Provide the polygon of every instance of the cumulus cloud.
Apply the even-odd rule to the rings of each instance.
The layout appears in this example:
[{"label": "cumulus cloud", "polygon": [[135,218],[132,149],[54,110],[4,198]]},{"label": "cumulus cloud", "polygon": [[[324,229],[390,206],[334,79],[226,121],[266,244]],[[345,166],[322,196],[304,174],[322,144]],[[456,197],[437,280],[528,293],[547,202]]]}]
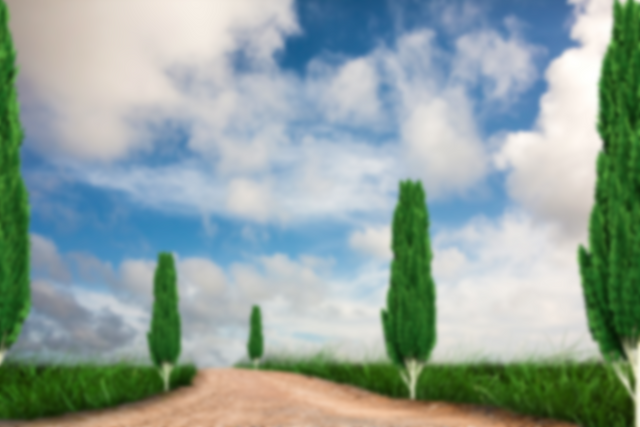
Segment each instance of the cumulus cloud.
[{"label": "cumulus cloud", "polygon": [[581,43],[580,47],[566,49],[560,57],[552,61],[546,73],[550,90],[540,99],[540,114],[532,131],[522,131],[514,132],[505,137],[503,147],[494,154],[493,161],[496,167],[510,172],[506,184],[510,197],[540,219],[561,223],[572,236],[583,235],[588,226],[589,215],[594,201],[596,174],[596,158],[603,144],[596,129],[598,106],[598,85],[602,63],[613,25],[611,4],[607,1],[591,1],[585,15],[581,15],[571,32],[571,37]]},{"label": "cumulus cloud", "polygon": [[337,68],[325,63],[321,60],[314,60],[308,67],[311,78],[308,84],[309,97],[317,98],[325,116],[330,122],[337,122],[352,125],[350,126],[375,125],[376,121],[381,119],[381,106],[377,95],[379,80],[375,66],[365,58],[357,58],[346,62]]},{"label": "cumulus cloud", "polygon": [[32,274],[37,275],[44,275],[54,280],[67,283],[70,282],[71,276],[68,270],[62,261],[53,242],[47,238],[34,233],[30,235],[30,252],[31,258],[30,262]]},{"label": "cumulus cloud", "polygon": [[[514,95],[524,92],[538,77],[532,60],[532,56],[545,53],[545,49],[529,45],[518,38],[512,38],[506,42],[493,31],[481,31],[464,35],[457,39],[455,48],[459,51],[458,61],[454,64],[452,73],[454,77],[474,82],[478,77],[483,76],[494,81],[494,90],[488,93],[490,101],[496,99],[503,99],[509,94]],[[512,17],[505,22],[512,24],[507,27],[512,29],[518,21]],[[485,85],[485,95],[487,93]]]},{"label": "cumulus cloud", "polygon": [[[456,346],[488,348],[492,354],[513,355],[515,336],[523,343],[542,342],[564,330],[596,350],[589,338],[576,262],[577,244],[585,241],[595,179],[595,157],[601,143],[595,130],[598,73],[612,24],[610,2],[593,0],[576,20],[571,36],[582,44],[554,59],[545,75],[549,88],[541,100],[539,121],[532,131],[502,132],[482,140],[465,87],[483,79],[495,83],[489,100],[509,102],[529,88],[536,77],[532,63],[537,50],[516,37],[504,38],[488,30],[460,35],[453,58],[435,47],[433,31],[422,29],[401,35],[392,46],[379,46],[367,55],[332,64],[320,58],[315,62],[326,69],[326,96],[312,100],[314,78],[299,78],[275,68],[272,57],[286,36],[297,30],[290,2],[235,2],[222,8],[205,1],[177,7],[171,2],[154,2],[154,15],[147,14],[150,2],[140,1],[117,7],[111,2],[60,2],[54,7],[10,0],[11,28],[18,49],[25,124],[34,148],[56,168],[31,175],[41,194],[59,194],[70,182],[118,192],[134,205],[181,216],[222,215],[267,225],[277,221],[290,225],[341,222],[351,227],[340,239],[371,261],[328,275],[336,259],[310,256],[303,251],[297,260],[278,252],[224,268],[207,259],[176,256],[183,320],[184,359],[195,359],[201,367],[228,365],[244,355],[250,306],[261,304],[268,354],[280,348],[310,349],[300,333],[326,338],[355,355],[369,344],[383,354],[380,314],[388,290],[391,231],[389,225],[400,179],[421,179],[432,205],[453,194],[475,189],[494,167],[506,172],[508,194],[526,215],[509,213],[495,222],[472,221],[460,230],[441,230],[431,236],[438,308],[438,343],[432,359],[440,360]],[[74,349],[147,352],[145,334],[149,327],[155,259],[124,259],[117,269],[88,253],[73,251],[62,255],[47,237],[31,234],[34,268],[49,277],[32,280],[34,305],[17,350]],[[192,132],[186,146],[196,157],[156,168],[135,162],[134,153],[157,150],[149,125],[169,118],[181,120]],[[331,124],[331,120],[369,123],[379,114],[385,117],[384,130],[394,129],[397,135],[372,143]],[[109,292],[60,286],[52,281],[68,282],[71,265],[79,281],[104,284]],[[240,51],[251,59],[248,72],[235,71],[229,58]],[[56,188],[47,188],[48,177],[64,177]],[[442,65],[451,63],[455,72],[447,77]],[[375,91],[383,84],[391,89],[383,96]],[[51,196],[46,202],[51,213],[55,202]],[[34,30],[37,16],[47,16]],[[73,221],[87,221],[78,214]]]},{"label": "cumulus cloud", "polygon": [[[20,53],[20,83],[32,93],[33,108],[47,108],[51,113],[47,116],[40,114],[36,123],[25,116],[25,123],[44,152],[64,158],[63,153],[87,160],[109,161],[122,158],[134,151],[151,149],[144,130],[130,127],[123,116],[151,108],[154,113],[175,113],[184,107],[184,98],[168,74],[176,69],[176,65],[206,67],[222,88],[233,79],[225,56],[242,48],[261,68],[274,52],[283,47],[283,37],[300,31],[294,16],[291,0],[279,0],[268,2],[239,1],[227,4],[193,1],[176,8],[175,2],[138,0],[117,5],[103,1],[89,3],[75,0],[66,0],[55,5],[36,4],[32,1],[8,1],[11,17],[10,26],[16,48]],[[259,85],[269,93],[269,86]]]}]

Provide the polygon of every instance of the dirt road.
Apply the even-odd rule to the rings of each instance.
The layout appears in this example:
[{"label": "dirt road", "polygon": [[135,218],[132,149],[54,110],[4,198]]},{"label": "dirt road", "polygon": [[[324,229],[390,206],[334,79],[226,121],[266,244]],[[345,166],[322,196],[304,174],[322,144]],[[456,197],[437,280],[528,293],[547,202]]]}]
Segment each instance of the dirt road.
[{"label": "dirt road", "polygon": [[575,424],[519,416],[504,410],[472,405],[451,404],[442,402],[423,402],[388,398],[353,387],[292,373],[247,370],[228,368],[213,368],[200,371],[194,379],[193,386],[179,389],[141,401],[104,410],[88,411],[32,421],[0,421],[0,427],[45,427],[234,427],[408,427],[579,427]]}]

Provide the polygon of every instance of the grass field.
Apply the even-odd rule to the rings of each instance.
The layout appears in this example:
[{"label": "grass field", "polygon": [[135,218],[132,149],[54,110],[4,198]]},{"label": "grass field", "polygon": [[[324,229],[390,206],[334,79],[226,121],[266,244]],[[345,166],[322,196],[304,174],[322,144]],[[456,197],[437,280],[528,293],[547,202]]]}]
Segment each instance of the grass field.
[{"label": "grass field", "polygon": [[[614,371],[597,360],[578,362],[567,356],[550,359],[535,358],[504,364],[494,363],[476,357],[452,364],[428,362],[420,375],[416,390],[416,400],[436,400],[497,406],[524,414],[557,419],[575,423],[583,427],[633,427],[633,403]],[[9,352],[6,360],[0,367],[0,420],[29,420],[83,410],[102,409],[140,400],[163,392],[162,379],[148,357],[126,358],[115,364],[106,365],[95,362],[78,361],[46,364],[27,360],[12,360]],[[340,360],[332,356],[332,352],[321,352],[310,356],[290,355],[265,356],[257,369],[300,373],[351,385],[394,398],[408,398],[408,389],[401,379],[398,370],[386,358],[372,359],[366,358],[359,362]],[[195,363],[178,364],[171,374],[171,389],[190,385],[197,372]],[[232,367],[243,369],[253,369],[249,359],[244,359]],[[630,366],[624,366],[624,373],[630,374]],[[635,390],[633,377],[630,386]]]}]

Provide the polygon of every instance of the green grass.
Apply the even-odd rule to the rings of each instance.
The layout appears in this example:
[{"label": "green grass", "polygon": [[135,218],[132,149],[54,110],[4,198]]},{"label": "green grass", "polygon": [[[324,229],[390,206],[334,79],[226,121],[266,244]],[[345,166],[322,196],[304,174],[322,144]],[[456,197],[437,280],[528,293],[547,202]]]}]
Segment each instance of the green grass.
[{"label": "green grass", "polygon": [[[633,403],[612,369],[595,359],[579,362],[568,357],[555,357],[547,360],[530,358],[523,361],[502,364],[475,357],[462,362],[444,363],[428,362],[420,375],[416,389],[416,400],[433,400],[486,405],[508,409],[518,413],[572,422],[584,427],[633,427]],[[47,364],[12,360],[10,351],[0,369],[0,420],[32,420],[36,418],[55,416],[71,412],[107,408],[145,399],[163,392],[162,379],[148,357],[126,358],[115,364],[80,362]],[[393,398],[408,399],[408,390],[400,377],[398,369],[385,358],[371,359],[367,358],[357,362],[337,359],[324,350],[317,354],[308,356],[292,355],[264,356],[259,366],[259,370],[293,372],[351,385]],[[190,385],[197,372],[195,363],[179,364],[171,373],[171,390]],[[253,369],[251,362],[246,358],[232,366],[239,369]],[[624,371],[628,376],[631,367],[625,365]],[[634,390],[634,380],[632,376],[630,385]]]}]

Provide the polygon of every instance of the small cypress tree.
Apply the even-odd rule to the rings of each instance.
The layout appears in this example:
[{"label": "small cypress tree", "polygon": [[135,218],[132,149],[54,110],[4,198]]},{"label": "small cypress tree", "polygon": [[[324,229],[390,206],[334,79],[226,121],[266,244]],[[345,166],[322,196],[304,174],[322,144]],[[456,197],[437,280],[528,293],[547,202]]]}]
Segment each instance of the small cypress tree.
[{"label": "small cypress tree", "polygon": [[0,186],[0,365],[8,350],[17,340],[31,307],[30,280],[30,258],[28,194],[20,172],[20,148],[24,135],[19,118],[19,106],[15,82],[18,70],[15,64],[16,53],[13,47],[12,39],[8,24],[9,12],[6,3],[0,0]]},{"label": "small cypress tree", "polygon": [[253,305],[250,321],[250,335],[247,347],[250,359],[253,361],[254,369],[256,369],[263,354],[263,339],[261,317],[260,307],[256,305]]},{"label": "small cypress tree", "polygon": [[420,182],[414,183],[408,181],[400,183],[399,202],[394,213],[392,235],[392,247],[394,255],[391,267],[391,283],[387,298],[387,311],[382,310],[383,331],[388,355],[394,364],[401,368],[406,367],[407,373],[401,370],[401,377],[409,389],[411,400],[415,400],[415,387],[420,374],[436,342],[435,315],[435,288],[430,269],[430,264],[432,257],[428,233],[429,223],[424,191]]},{"label": "small cypress tree", "polygon": [[169,391],[169,384],[170,374],[181,352],[181,324],[178,306],[179,299],[177,289],[177,276],[173,256],[169,253],[159,253],[158,264],[154,278],[154,300],[151,330],[147,335],[149,349],[153,362],[160,370],[160,374],[163,379],[165,392]]}]

